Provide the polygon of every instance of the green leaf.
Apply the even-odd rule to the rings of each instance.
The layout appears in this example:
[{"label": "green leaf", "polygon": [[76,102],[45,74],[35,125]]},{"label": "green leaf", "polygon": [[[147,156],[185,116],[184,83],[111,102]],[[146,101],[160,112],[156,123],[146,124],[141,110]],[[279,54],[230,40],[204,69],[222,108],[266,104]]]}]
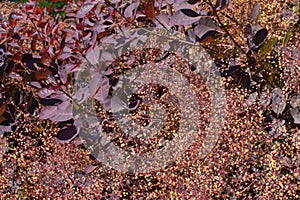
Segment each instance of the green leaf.
[{"label": "green leaf", "polygon": [[271,39],[267,41],[267,42],[263,44],[259,50],[258,54],[261,56],[263,56],[273,51],[277,43],[277,38],[271,38]]},{"label": "green leaf", "polygon": [[287,31],[287,32],[283,40],[283,47],[286,47],[288,43],[292,33],[289,27]]},{"label": "green leaf", "polygon": [[64,20],[66,16],[66,15],[65,11],[61,11],[57,12],[53,12],[51,13],[54,18],[58,13],[61,17],[63,21]]},{"label": "green leaf", "polygon": [[40,1],[39,4],[40,7],[50,8],[52,3],[51,2],[50,0],[42,0],[44,1]]},{"label": "green leaf", "polygon": [[60,2],[56,2],[53,4],[54,10],[65,5],[67,5],[62,1],[58,1]]}]

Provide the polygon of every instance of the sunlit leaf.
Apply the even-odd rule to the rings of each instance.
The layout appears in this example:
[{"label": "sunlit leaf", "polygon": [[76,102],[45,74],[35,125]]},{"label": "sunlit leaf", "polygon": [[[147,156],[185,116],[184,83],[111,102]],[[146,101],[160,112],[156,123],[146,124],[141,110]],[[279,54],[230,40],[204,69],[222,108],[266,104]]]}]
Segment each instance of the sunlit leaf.
[{"label": "sunlit leaf", "polygon": [[99,49],[98,45],[94,46],[96,47],[92,47],[87,51],[86,56],[87,59],[92,65],[96,66],[95,65],[99,63],[100,53],[100,47]]},{"label": "sunlit leaf", "polygon": [[273,90],[271,94],[272,98],[272,109],[277,115],[281,114],[284,110],[286,106],[286,100],[284,95],[281,89],[277,88],[273,89]]},{"label": "sunlit leaf", "polygon": [[195,25],[194,29],[194,33],[197,37],[197,41],[201,43],[206,43],[211,41],[221,36],[222,34],[220,31],[220,29],[214,21],[209,17],[202,17]]},{"label": "sunlit leaf", "polygon": [[153,0],[148,0],[148,1],[145,7],[145,15],[149,18],[153,20],[155,16],[155,1]]},{"label": "sunlit leaf", "polygon": [[89,167],[88,165],[84,171],[87,175],[88,174],[94,171],[98,166],[93,165],[89,165]]},{"label": "sunlit leaf", "polygon": [[80,8],[76,14],[75,16],[78,18],[84,18],[86,15],[88,13],[92,10],[95,5],[95,2],[91,3],[87,3],[85,4],[81,7]]},{"label": "sunlit leaf", "polygon": [[33,81],[47,80],[48,78],[48,76],[52,73],[47,69],[43,70],[42,70],[34,72],[30,74],[25,75],[23,78],[24,81],[32,82]]},{"label": "sunlit leaf", "polygon": [[170,16],[164,13],[160,13],[156,18],[158,20],[154,21],[156,22],[156,26],[159,27],[163,26],[162,25],[168,29],[168,31],[171,27],[170,18]]},{"label": "sunlit leaf", "polygon": [[132,3],[127,7],[126,8],[124,12],[124,16],[127,18],[129,18],[135,16],[137,11],[137,7],[139,6],[139,1],[138,1],[134,3]]},{"label": "sunlit leaf", "polygon": [[264,43],[260,48],[258,54],[261,56],[263,56],[273,51],[277,43],[277,38],[271,38],[271,39]]},{"label": "sunlit leaf", "polygon": [[173,25],[190,25],[198,21],[202,16],[198,16],[192,17],[185,14],[184,13],[184,12],[193,16],[196,15],[191,13],[193,12],[189,12],[185,10],[186,11],[178,10],[180,11],[176,11],[174,15],[170,17],[170,23]]},{"label": "sunlit leaf", "polygon": [[294,108],[298,107],[299,105],[300,107],[300,94],[296,94],[298,95],[295,95],[291,98],[290,103],[290,105]]},{"label": "sunlit leaf", "polygon": [[40,113],[40,119],[50,119],[50,120],[59,122],[64,121],[70,120],[73,116],[72,107],[73,109],[72,103],[69,101],[65,101],[58,105],[54,106],[46,106],[43,108],[42,109]]},{"label": "sunlit leaf", "polygon": [[299,124],[300,124],[300,105],[299,107],[293,108],[290,112],[290,113],[292,116],[294,120],[294,123]]},{"label": "sunlit leaf", "polygon": [[289,27],[287,31],[287,32],[283,40],[283,47],[287,47],[287,45],[289,41],[292,34],[291,30],[290,29]]},{"label": "sunlit leaf", "polygon": [[257,22],[258,21],[258,17],[260,12],[260,3],[256,3],[256,4],[253,10],[252,14],[252,18],[254,22]]}]

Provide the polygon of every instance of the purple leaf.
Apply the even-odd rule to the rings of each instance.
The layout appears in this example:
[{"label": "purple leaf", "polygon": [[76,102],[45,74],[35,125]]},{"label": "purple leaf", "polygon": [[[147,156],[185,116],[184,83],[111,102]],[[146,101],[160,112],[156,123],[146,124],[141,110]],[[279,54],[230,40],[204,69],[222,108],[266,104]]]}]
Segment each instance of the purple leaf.
[{"label": "purple leaf", "polygon": [[194,11],[190,9],[181,9],[181,12],[185,14],[186,16],[193,17],[197,17],[200,15]]},{"label": "purple leaf", "polygon": [[219,11],[227,7],[228,4],[229,6],[229,1],[231,0],[219,0],[217,1],[216,10]]},{"label": "purple leaf", "polygon": [[55,106],[46,106],[43,108],[42,109],[40,113],[40,119],[48,119],[55,115],[57,111],[57,107]]},{"label": "purple leaf", "polygon": [[124,16],[127,18],[129,18],[136,15],[137,9],[137,8],[139,5],[139,1],[135,2],[137,3],[132,3],[126,8],[124,12]]},{"label": "purple leaf", "polygon": [[272,97],[272,109],[277,115],[282,113],[284,110],[286,106],[286,102],[285,97],[281,89],[277,88],[276,88],[274,89],[273,90],[271,95]]},{"label": "purple leaf", "polygon": [[46,88],[44,88],[40,90],[38,94],[38,96],[42,98],[46,98],[55,93],[55,92],[56,91],[52,90]]},{"label": "purple leaf", "polygon": [[197,41],[200,42],[204,42],[207,40],[215,38],[221,35],[220,29],[213,20],[209,17],[203,17],[197,22],[195,27],[194,30],[194,34],[198,37]]},{"label": "purple leaf", "polygon": [[66,143],[70,141],[76,137],[78,133],[77,129],[73,124],[72,126],[68,126],[58,131],[57,136],[58,141],[62,143]]},{"label": "purple leaf", "polygon": [[49,119],[57,122],[66,121],[73,118],[73,106],[71,102],[72,101],[67,101],[57,106],[57,113],[53,116]]},{"label": "purple leaf", "polygon": [[53,106],[59,104],[63,102],[59,99],[48,99],[44,98],[40,100],[40,103],[43,105]]},{"label": "purple leaf", "polygon": [[268,34],[268,33],[267,29],[263,28],[264,29],[261,29],[258,31],[257,32],[254,36],[253,39],[253,43],[257,46],[261,45],[265,40],[267,38]]},{"label": "purple leaf", "polygon": [[24,54],[22,57],[22,62],[26,64],[27,67],[31,70],[32,70],[36,71],[37,69],[34,64],[40,64],[41,62],[41,61],[35,58],[33,58],[32,54]]},{"label": "purple leaf", "polygon": [[92,46],[90,49],[89,48],[86,54],[86,57],[89,62],[93,65],[95,65],[99,63],[100,53],[100,49],[97,45],[93,48]]},{"label": "purple leaf", "polygon": [[72,118],[73,118],[72,109],[72,104],[70,101],[66,101],[56,106],[46,106],[41,110],[40,115],[40,119],[49,119],[57,122],[66,121]]},{"label": "purple leaf", "polygon": [[93,165],[89,165],[89,167],[88,165],[84,171],[85,174],[88,174],[94,171],[98,166]]},{"label": "purple leaf", "polygon": [[188,3],[191,4],[195,4],[199,1],[197,0],[188,0]]},{"label": "purple leaf", "polygon": [[166,27],[168,29],[172,28],[171,27],[170,21],[170,17],[166,14],[165,13],[161,13],[155,18],[158,20],[155,20],[156,24],[156,25],[158,28],[162,26],[161,24],[163,24],[165,28]]},{"label": "purple leaf", "polygon": [[290,112],[290,113],[294,120],[294,123],[299,124],[300,124],[300,107],[295,107],[297,108],[293,108]]},{"label": "purple leaf", "polygon": [[170,21],[172,25],[182,25],[187,26],[192,24],[198,21],[202,16],[192,17],[188,16],[185,14],[180,10],[178,12],[177,10],[173,16],[171,16]]},{"label": "purple leaf", "polygon": [[256,3],[256,4],[253,10],[252,14],[252,18],[254,22],[256,21],[260,11],[260,3]]},{"label": "purple leaf", "polygon": [[36,100],[32,93],[31,94],[31,98],[30,98],[28,103],[27,106],[27,110],[32,116],[34,113],[39,107],[38,101]]},{"label": "purple leaf", "polygon": [[110,87],[109,80],[108,78],[104,76],[105,77],[101,77],[97,82],[99,83],[97,83],[97,87],[95,88],[89,88],[91,89],[91,93],[94,97],[97,100],[101,103],[104,103],[106,98],[107,98],[109,91]]},{"label": "purple leaf", "polygon": [[75,16],[75,17],[80,18],[84,18],[88,12],[89,13],[91,11],[97,2],[92,2],[94,3],[87,3],[85,4],[81,7],[80,8]]},{"label": "purple leaf", "polygon": [[189,10],[194,8],[196,6],[190,3],[185,0],[183,1],[176,1],[173,5],[174,10],[175,12],[182,9],[189,9]]}]

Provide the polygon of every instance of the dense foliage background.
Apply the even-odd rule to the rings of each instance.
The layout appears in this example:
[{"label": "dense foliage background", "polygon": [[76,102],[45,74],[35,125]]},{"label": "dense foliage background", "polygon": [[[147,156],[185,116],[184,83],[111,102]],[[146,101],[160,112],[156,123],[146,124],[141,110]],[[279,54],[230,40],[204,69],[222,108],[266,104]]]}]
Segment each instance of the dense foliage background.
[{"label": "dense foliage background", "polygon": [[[300,6],[297,0],[268,1],[226,0],[213,1],[209,0],[146,0],[130,1],[82,0],[78,1],[66,0],[47,0],[29,1],[14,3],[6,2],[0,3],[0,102],[1,162],[0,195],[2,199],[60,198],[69,199],[271,199],[299,199],[299,172],[300,82],[300,46],[299,42]],[[222,133],[214,150],[204,158],[196,157],[202,140],[197,140],[181,158],[165,169],[147,174],[130,174],[122,173],[103,165],[92,156],[77,136],[78,132],[73,122],[71,94],[77,72],[86,59],[91,60],[95,49],[104,40],[111,40],[114,34],[139,27],[151,27],[171,29],[184,33],[195,43],[203,46],[213,59],[220,71],[226,87],[227,103],[227,116]],[[105,88],[103,84],[97,83],[99,87],[93,94],[96,100],[101,102]],[[113,79],[108,74],[109,84],[113,86]]]}]

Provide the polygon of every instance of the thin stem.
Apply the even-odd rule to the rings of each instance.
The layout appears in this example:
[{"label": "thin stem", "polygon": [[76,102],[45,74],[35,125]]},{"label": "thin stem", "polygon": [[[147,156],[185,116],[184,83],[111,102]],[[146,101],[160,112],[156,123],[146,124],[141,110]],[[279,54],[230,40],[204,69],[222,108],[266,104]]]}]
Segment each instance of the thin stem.
[{"label": "thin stem", "polygon": [[[31,17],[30,18],[30,13],[28,13],[28,16],[35,29],[40,37],[42,41],[44,41],[44,40],[41,34],[36,25],[33,21]],[[45,46],[45,42],[43,42],[43,45],[45,49],[46,47]]]},{"label": "thin stem", "polygon": [[236,24],[241,27],[242,27],[244,26],[237,21],[237,20],[223,12],[220,12],[221,14],[225,16],[225,17],[229,19]]},{"label": "thin stem", "polygon": [[221,27],[229,37],[232,41],[243,53],[244,54],[246,55],[249,60],[250,61],[254,62],[255,61],[254,58],[251,57],[241,46],[230,33],[221,20],[211,0],[207,0],[209,1],[203,1],[206,3],[211,6],[213,10],[213,14],[216,18],[218,22],[221,26]]},{"label": "thin stem", "polygon": [[129,23],[137,28],[141,28],[139,26],[135,24],[131,21],[123,14],[111,3],[107,0],[105,0],[105,3],[112,7],[116,12],[122,16],[122,18],[123,18]]}]

